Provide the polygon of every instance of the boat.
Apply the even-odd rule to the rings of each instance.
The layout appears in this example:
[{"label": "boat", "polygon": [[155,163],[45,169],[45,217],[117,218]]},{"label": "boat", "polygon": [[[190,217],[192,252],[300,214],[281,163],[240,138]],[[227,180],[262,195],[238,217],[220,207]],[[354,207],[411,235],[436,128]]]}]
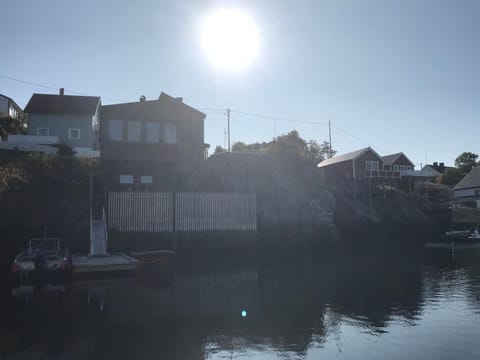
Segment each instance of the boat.
[{"label": "boat", "polygon": [[11,268],[12,273],[27,274],[31,273],[64,272],[71,270],[72,266],[72,258],[68,250],[60,247],[60,238],[34,238],[29,240],[27,248],[16,256]]},{"label": "boat", "polygon": [[448,231],[444,234],[449,238],[465,238],[469,237],[472,233],[470,230],[450,230],[452,231]]}]

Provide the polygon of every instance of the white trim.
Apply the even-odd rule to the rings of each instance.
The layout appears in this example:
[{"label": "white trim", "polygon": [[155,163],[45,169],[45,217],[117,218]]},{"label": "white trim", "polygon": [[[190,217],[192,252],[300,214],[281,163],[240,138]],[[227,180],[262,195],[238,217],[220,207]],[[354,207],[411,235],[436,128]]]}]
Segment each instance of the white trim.
[{"label": "white trim", "polygon": [[[69,128],[68,131],[68,139],[75,140],[80,140],[81,136],[81,132],[79,128]],[[78,137],[73,137],[72,138],[71,133],[72,129],[74,131],[78,131]]]},{"label": "white trim", "polygon": [[[38,127],[36,128],[37,130],[37,136],[49,136],[50,134],[50,128],[48,127]],[[44,135],[39,134],[39,131],[40,129],[44,130],[46,129],[47,131],[47,133],[48,134]]]}]

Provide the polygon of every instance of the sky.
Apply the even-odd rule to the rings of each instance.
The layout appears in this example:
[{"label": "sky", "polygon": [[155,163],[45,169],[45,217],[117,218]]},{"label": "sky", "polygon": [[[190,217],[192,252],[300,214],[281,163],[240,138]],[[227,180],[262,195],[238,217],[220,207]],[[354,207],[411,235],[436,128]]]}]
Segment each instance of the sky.
[{"label": "sky", "polygon": [[[305,140],[328,141],[328,121],[332,122],[332,146],[341,154],[371,145],[381,155],[403,151],[417,166],[436,161],[452,165],[456,156],[465,151],[480,153],[480,39],[480,0],[311,0],[216,1],[200,0],[104,0],[8,0],[1,3],[3,44],[0,59],[0,93],[11,97],[23,108],[33,93],[56,93],[58,88],[65,87],[65,93],[101,96],[103,105],[136,100],[142,95],[154,100],[163,91],[206,113],[205,140],[212,147],[225,145],[226,116],[224,109],[231,108],[231,140],[249,143],[268,141],[295,128]],[[203,20],[217,9],[235,9],[247,13],[258,26],[260,37],[259,54],[249,66],[236,70],[219,68],[206,55],[201,42]]]}]

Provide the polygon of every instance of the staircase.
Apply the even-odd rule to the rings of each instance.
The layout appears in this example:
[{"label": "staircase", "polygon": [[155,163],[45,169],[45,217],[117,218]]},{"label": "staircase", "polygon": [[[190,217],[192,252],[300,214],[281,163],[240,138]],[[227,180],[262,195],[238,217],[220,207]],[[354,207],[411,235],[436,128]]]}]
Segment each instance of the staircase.
[{"label": "staircase", "polygon": [[108,238],[107,227],[104,208],[102,208],[101,211],[91,211],[90,226],[90,256],[107,256],[107,250]]}]

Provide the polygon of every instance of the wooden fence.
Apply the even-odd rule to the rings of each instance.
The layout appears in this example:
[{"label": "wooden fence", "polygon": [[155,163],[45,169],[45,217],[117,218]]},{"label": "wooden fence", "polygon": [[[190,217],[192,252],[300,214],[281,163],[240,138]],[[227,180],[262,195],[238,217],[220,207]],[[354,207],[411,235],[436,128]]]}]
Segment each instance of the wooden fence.
[{"label": "wooden fence", "polygon": [[142,192],[109,192],[108,221],[109,228],[124,232],[201,232],[224,231],[256,231],[257,220],[256,211],[256,196],[252,193],[167,193]]}]

